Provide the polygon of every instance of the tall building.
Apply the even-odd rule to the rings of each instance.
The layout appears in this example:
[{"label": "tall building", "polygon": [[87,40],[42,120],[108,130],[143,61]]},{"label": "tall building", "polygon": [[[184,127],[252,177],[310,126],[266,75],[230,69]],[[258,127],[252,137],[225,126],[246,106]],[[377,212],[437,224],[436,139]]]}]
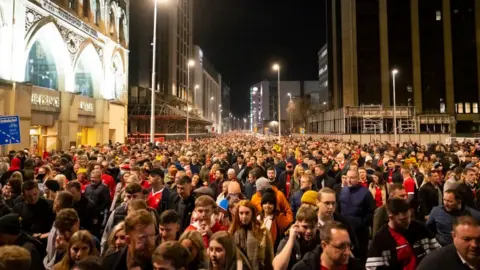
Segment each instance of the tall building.
[{"label": "tall building", "polygon": [[103,0],[79,1],[17,0],[13,1],[0,1],[0,101],[0,115],[17,115],[20,120],[20,140],[12,142],[6,149],[18,149],[29,148],[32,153],[40,154],[44,151],[69,149],[71,146],[104,144],[110,142],[124,142],[126,137],[127,119],[127,101],[126,88],[128,84],[129,42],[129,0],[114,0],[107,3]]},{"label": "tall building", "polygon": [[[251,130],[257,130],[257,132],[263,132],[265,128],[272,130],[278,129],[278,81],[262,81],[250,87],[250,112],[248,118]],[[292,115],[287,110],[290,100],[298,99],[302,99],[307,101],[308,97],[314,96],[317,94],[319,101],[322,97],[325,101],[327,97],[327,90],[321,91],[319,81],[280,81],[280,106],[281,110],[280,115],[282,132],[288,130],[290,126],[285,124],[290,123]],[[302,107],[297,110],[306,109]],[[312,101],[308,100],[309,104]]]},{"label": "tall building", "polygon": [[[388,0],[343,1],[327,1],[327,27],[329,80],[330,98],[334,109],[350,106],[358,106],[366,104],[382,104],[387,107],[393,105],[393,69],[399,71],[395,75],[395,97],[397,105],[414,107],[419,131],[431,131],[449,123],[449,132],[455,132],[455,125],[438,119],[453,119],[458,133],[478,132],[480,129],[478,109],[480,97],[480,36],[476,35],[480,30],[480,2],[473,0]],[[430,115],[433,122],[440,122],[431,124],[426,120]]]},{"label": "tall building", "polygon": [[[323,107],[324,108],[328,108],[329,104],[330,98],[328,95],[329,91],[328,90],[328,83],[329,85],[328,78],[329,80],[328,71],[328,51],[327,44],[325,44],[320,50],[318,54],[318,58],[319,70],[318,74],[319,80],[319,85],[320,92],[328,94],[326,95],[328,96],[323,96],[322,99],[318,95],[318,100],[314,100],[318,102],[313,102],[310,104],[315,104]],[[316,110],[320,108],[315,108],[315,110]]]},{"label": "tall building", "polygon": [[222,76],[217,72],[212,64],[208,60],[199,46],[194,46],[193,58],[195,62],[195,66],[193,67],[191,72],[193,89],[194,89],[194,110],[202,117],[209,122],[207,127],[210,132],[220,132],[221,120],[220,112],[222,103],[222,97],[221,93],[222,89]]},{"label": "tall building", "polygon": [[223,82],[222,85],[222,105],[221,109],[222,125],[222,131],[225,132],[230,131],[232,130],[233,120],[233,116],[231,112],[231,95],[230,93],[231,89],[229,85]]},{"label": "tall building", "polygon": [[[163,4],[159,0],[157,14],[156,51],[155,94],[156,103],[155,112],[155,137],[174,138],[185,136],[187,104],[193,105],[194,97],[193,70],[199,63],[189,69],[188,62],[193,56],[192,31],[193,1],[167,1]],[[150,129],[152,66],[153,53],[152,46],[153,41],[154,1],[137,0],[131,6],[131,29],[139,29],[130,34],[132,60],[130,64],[129,114],[130,120],[129,131],[130,135],[139,141],[148,140]],[[189,117],[190,134],[204,133],[206,125],[211,123],[191,110]],[[190,84],[187,83],[190,76]]]}]

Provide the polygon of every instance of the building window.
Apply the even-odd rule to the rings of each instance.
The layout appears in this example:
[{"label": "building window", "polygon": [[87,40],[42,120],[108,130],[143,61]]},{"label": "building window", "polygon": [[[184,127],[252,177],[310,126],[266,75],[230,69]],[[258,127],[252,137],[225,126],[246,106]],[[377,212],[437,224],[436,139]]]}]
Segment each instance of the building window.
[{"label": "building window", "polygon": [[32,84],[38,86],[58,90],[58,78],[56,66],[54,59],[51,53],[45,49],[39,41],[36,41],[33,45],[29,53],[28,60],[26,66],[26,80]]},{"label": "building window", "polygon": [[441,21],[442,17],[442,15],[441,11],[437,10],[436,13],[436,21]]},{"label": "building window", "polygon": [[464,113],[463,107],[463,103],[458,103],[457,106],[458,104],[458,108],[457,113],[462,114]]},{"label": "building window", "polygon": [[75,9],[75,2],[77,1],[73,0],[69,0],[68,3],[69,8],[76,10]]},{"label": "building window", "polygon": [[115,31],[115,15],[113,10],[111,10],[109,16],[109,31],[110,35],[113,35]]},{"label": "building window", "polygon": [[101,9],[100,5],[99,0],[96,0],[93,2],[94,4],[93,8],[94,12],[94,23],[98,26],[100,22],[101,16]]},{"label": "building window", "polygon": [[478,106],[480,104],[476,103],[473,103],[472,106],[472,113],[479,113]]},{"label": "building window", "polygon": [[465,103],[465,113],[471,113],[471,110],[470,103]]},{"label": "building window", "polygon": [[84,96],[93,97],[94,90],[93,83],[93,79],[91,74],[86,68],[85,57],[81,57],[77,65],[75,72],[75,91],[80,93]]},{"label": "building window", "polygon": [[83,16],[87,18],[89,17],[90,9],[90,0],[84,0],[83,3]]}]

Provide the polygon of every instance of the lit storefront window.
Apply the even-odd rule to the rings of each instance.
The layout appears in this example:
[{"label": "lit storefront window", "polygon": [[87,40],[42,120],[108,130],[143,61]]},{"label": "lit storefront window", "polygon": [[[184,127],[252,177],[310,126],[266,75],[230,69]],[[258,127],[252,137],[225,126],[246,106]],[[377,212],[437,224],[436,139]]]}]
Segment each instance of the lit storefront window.
[{"label": "lit storefront window", "polygon": [[33,45],[29,53],[28,59],[26,65],[26,80],[32,84],[38,86],[58,90],[58,77],[55,62],[51,54],[44,48],[40,42],[36,41]]},{"label": "lit storefront window", "polygon": [[94,90],[93,87],[93,81],[91,73],[86,69],[86,65],[84,61],[85,57],[81,57],[79,61],[76,68],[75,73],[75,91],[81,93],[81,95],[86,96],[93,97]]},{"label": "lit storefront window", "polygon": [[471,113],[471,108],[470,103],[465,103],[465,113]]},{"label": "lit storefront window", "polygon": [[478,106],[480,104],[476,103],[473,103],[472,106],[472,113],[479,113]]},{"label": "lit storefront window", "polygon": [[463,103],[458,103],[458,112],[459,114],[463,114],[464,112],[463,107]]}]

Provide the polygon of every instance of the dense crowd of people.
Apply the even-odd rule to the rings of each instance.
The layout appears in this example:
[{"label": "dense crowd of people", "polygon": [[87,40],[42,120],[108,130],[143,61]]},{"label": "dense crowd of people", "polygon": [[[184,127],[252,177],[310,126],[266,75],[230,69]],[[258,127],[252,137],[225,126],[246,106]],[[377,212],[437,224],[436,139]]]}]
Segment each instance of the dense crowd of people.
[{"label": "dense crowd of people", "polygon": [[220,136],[190,141],[169,141],[152,144],[117,144],[73,147],[67,151],[33,154],[27,149],[11,152],[0,160],[0,269],[94,270],[99,269],[139,270],[158,269],[213,269],[217,270],[308,269],[334,270],[339,269],[480,269],[480,195],[478,179],[480,174],[480,144],[467,142],[445,145],[438,142],[423,146],[413,142],[394,143],[377,141],[365,144],[327,139],[315,140],[307,137],[274,139],[243,134],[227,134]]}]

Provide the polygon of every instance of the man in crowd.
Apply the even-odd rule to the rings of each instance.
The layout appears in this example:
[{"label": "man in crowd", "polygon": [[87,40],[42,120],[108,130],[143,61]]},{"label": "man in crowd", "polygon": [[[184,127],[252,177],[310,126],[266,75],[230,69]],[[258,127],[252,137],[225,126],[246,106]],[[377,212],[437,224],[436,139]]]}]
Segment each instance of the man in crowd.
[{"label": "man in crowd", "polygon": [[172,210],[166,210],[160,215],[159,224],[159,237],[160,243],[163,243],[167,241],[174,241],[178,239],[180,230],[180,218],[176,211]]},{"label": "man in crowd", "polygon": [[259,169],[255,168],[251,169],[248,174],[248,179],[245,185],[245,195],[249,200],[252,199],[252,198],[257,191],[256,183],[257,179],[261,177],[261,173]]},{"label": "man in crowd", "polygon": [[149,174],[149,178],[150,187],[148,196],[146,201],[148,206],[154,209],[157,209],[158,213],[162,213],[164,210],[168,209],[168,204],[170,196],[169,188],[165,189],[163,180],[164,176],[164,172],[160,169],[156,168],[151,170]]},{"label": "man in crowd", "polygon": [[336,194],[332,189],[328,188],[322,188],[318,193],[317,197],[318,217],[318,228],[320,232],[327,222],[332,221],[336,221],[342,223],[345,227],[349,234],[351,242],[354,246],[358,246],[358,241],[356,237],[355,233],[353,229],[349,223],[349,220],[340,214],[335,212],[336,206]]},{"label": "man in crowd", "polygon": [[436,238],[438,242],[441,246],[445,246],[452,243],[453,240],[451,232],[452,227],[455,219],[461,216],[467,215],[471,216],[480,221],[480,213],[474,209],[469,207],[464,204],[460,192],[457,190],[448,190],[444,192],[443,201],[443,206],[437,206],[433,208],[426,222],[426,225],[432,233],[434,233]]},{"label": "man in crowd", "polygon": [[463,203],[467,206],[471,208],[477,209],[476,201],[477,197],[476,195],[478,190],[478,186],[476,182],[476,176],[477,172],[473,167],[469,167],[464,170],[464,179],[454,184],[453,188],[457,190],[463,198]]},{"label": "man in crowd", "polygon": [[41,242],[27,234],[21,230],[21,225],[20,221],[21,217],[17,214],[13,213],[12,214],[8,214],[0,218],[0,246],[11,245],[25,248],[29,252],[31,256],[31,260],[32,264],[30,269],[39,270],[43,270],[44,268],[42,262],[42,260],[45,255],[45,249]]},{"label": "man in crowd", "polygon": [[281,240],[277,250],[277,254],[272,262],[274,269],[292,269],[293,266],[301,260],[306,253],[314,249],[320,241],[317,232],[317,222],[318,222],[316,210],[309,206],[302,206],[298,211],[295,224],[291,226],[288,236]]},{"label": "man in crowd", "polygon": [[292,210],[294,218],[296,215],[296,211],[300,208],[301,204],[301,199],[304,193],[312,189],[312,180],[313,180],[311,175],[310,175],[305,174],[301,176],[300,181],[300,189],[292,194],[291,198],[290,199],[290,206]]},{"label": "man in crowd", "polygon": [[171,196],[169,204],[169,209],[172,209],[176,211],[180,218],[180,231],[184,231],[190,224],[191,219],[195,206],[195,199],[191,191],[192,187],[192,183],[191,178],[187,176],[183,176],[182,178],[176,180],[176,193]]},{"label": "man in crowd", "polygon": [[334,269],[338,269],[359,270],[364,268],[359,261],[355,260],[352,256],[352,248],[353,246],[347,229],[342,223],[329,220],[321,230],[320,234],[321,243],[313,251],[306,254],[293,268],[293,270],[299,270]]},{"label": "man in crowd", "polygon": [[440,246],[432,235],[422,223],[411,220],[411,214],[409,205],[404,199],[396,198],[392,198],[387,201],[386,207],[389,218],[388,226],[382,227],[374,237],[373,241],[369,250],[366,265],[366,269],[379,268],[394,269],[398,264],[404,269],[415,269],[425,255],[435,250],[440,248]]},{"label": "man in crowd", "polygon": [[91,173],[90,183],[87,187],[84,194],[85,194],[86,198],[92,201],[96,207],[95,213],[98,213],[98,217],[94,217],[93,229],[91,233],[99,238],[102,225],[103,225],[107,215],[110,204],[110,192],[107,186],[103,184],[101,179],[102,173],[100,170],[93,170]]},{"label": "man in crowd", "polygon": [[391,184],[392,183],[402,184],[403,182],[402,176],[400,171],[396,168],[395,163],[396,162],[392,159],[391,159],[387,161],[387,169],[384,173],[384,179],[385,183]]},{"label": "man in crowd", "polygon": [[[379,231],[381,227],[387,224],[389,220],[388,215],[386,208],[386,205],[382,205],[382,206],[375,209],[373,220],[373,225],[372,234],[374,235]],[[389,187],[389,198],[398,198],[402,199],[407,200],[407,194],[404,186],[397,184],[391,184]]]},{"label": "man in crowd", "polygon": [[217,206],[216,202],[209,196],[204,195],[199,197],[195,201],[195,211],[198,220],[194,223],[188,226],[185,231],[197,231],[201,233],[205,247],[208,248],[210,236],[215,232],[228,229],[224,227],[217,221],[212,221],[212,216]]},{"label": "man in crowd", "polygon": [[113,200],[113,196],[114,198],[116,184],[115,181],[112,176],[106,173],[106,167],[101,164],[97,164],[94,166],[94,170],[99,170],[101,173],[101,179],[103,184],[108,187],[110,196],[110,200]]},{"label": "man in crowd", "polygon": [[134,269],[153,269],[152,264],[152,255],[155,249],[155,240],[156,240],[154,220],[150,212],[144,210],[140,210],[130,213],[125,220],[125,230],[127,246],[122,248],[116,252],[104,258],[103,263],[103,269],[129,270]]},{"label": "man in crowd", "polygon": [[77,181],[70,181],[67,185],[67,191],[71,193],[73,197],[73,207],[76,211],[79,217],[80,221],[80,227],[85,230],[91,231],[93,229],[94,219],[96,217],[98,217],[99,213],[96,213],[96,208],[94,203],[84,195],[81,191],[81,184]]},{"label": "man in crowd", "polygon": [[23,183],[22,188],[23,201],[16,203],[13,207],[12,212],[19,214],[22,219],[21,221],[23,230],[39,240],[45,241],[52,226],[54,220],[53,207],[53,202],[40,197],[40,191],[37,182],[31,181],[27,181]]},{"label": "man in crowd", "polygon": [[258,212],[260,212],[262,208],[261,204],[262,194],[267,190],[272,190],[275,194],[277,203],[276,208],[279,213],[284,214],[293,219],[293,213],[291,209],[290,205],[287,200],[283,193],[278,190],[275,186],[270,185],[269,180],[261,176],[256,182],[257,192],[252,196],[251,203],[256,207]]},{"label": "man in crowd", "polygon": [[326,174],[326,168],[321,164],[314,166],[315,179],[314,180],[314,187],[316,190],[320,190],[323,188],[328,188],[333,189],[336,183],[334,179]]},{"label": "man in crowd", "polygon": [[289,199],[290,189],[290,185],[293,178],[293,171],[294,173],[293,164],[289,162],[286,165],[286,170],[280,174],[279,179],[278,178],[279,183],[285,183],[285,190],[281,190],[285,195],[287,199]]},{"label": "man in crowd", "polygon": [[422,185],[420,189],[418,195],[419,213],[419,218],[422,220],[428,220],[428,216],[433,208],[443,204],[443,192],[439,175],[439,172],[433,170],[428,172],[427,176],[429,181]]},{"label": "man in crowd", "polygon": [[428,254],[418,267],[417,270],[428,270],[451,269],[466,269],[464,270],[477,269],[480,267],[480,224],[476,219],[470,216],[460,216],[455,220],[452,233],[453,239],[453,243],[446,246],[435,252]]},{"label": "man in crowd", "polygon": [[341,214],[350,219],[359,243],[359,256],[361,260],[366,260],[366,251],[368,246],[369,228],[371,226],[373,219],[373,215],[375,207],[375,203],[371,193],[367,188],[359,184],[359,175],[357,170],[349,170],[347,173],[347,182],[348,186],[342,188],[340,195],[340,204]]}]

